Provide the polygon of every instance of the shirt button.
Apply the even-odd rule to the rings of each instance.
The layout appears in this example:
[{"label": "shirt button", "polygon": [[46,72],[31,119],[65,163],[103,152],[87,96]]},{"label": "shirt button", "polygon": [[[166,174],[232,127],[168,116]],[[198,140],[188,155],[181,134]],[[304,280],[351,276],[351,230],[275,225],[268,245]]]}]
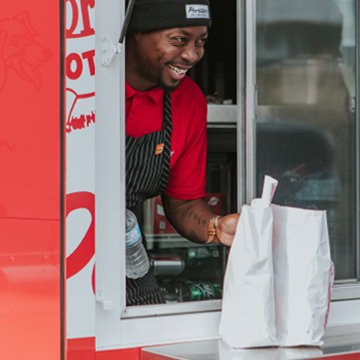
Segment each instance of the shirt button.
[{"label": "shirt button", "polygon": [[134,114],[132,112],[129,116],[130,119],[133,119],[134,118]]}]

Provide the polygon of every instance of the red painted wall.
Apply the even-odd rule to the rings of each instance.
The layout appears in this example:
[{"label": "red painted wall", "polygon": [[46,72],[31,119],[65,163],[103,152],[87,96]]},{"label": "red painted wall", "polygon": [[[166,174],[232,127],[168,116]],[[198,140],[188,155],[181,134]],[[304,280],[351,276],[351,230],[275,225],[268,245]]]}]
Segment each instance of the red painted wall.
[{"label": "red painted wall", "polygon": [[120,349],[116,350],[106,351],[102,351],[96,352],[95,347],[95,338],[91,338],[73,339],[67,339],[68,356],[67,360],[141,360],[141,348]]},{"label": "red painted wall", "polygon": [[61,327],[60,278],[61,268],[60,257],[62,217],[61,204],[61,113],[60,96],[62,79],[60,73],[61,66],[60,1],[32,0],[17,0],[1,2],[0,24],[0,225],[0,359],[34,359],[38,360],[61,359]]},{"label": "red painted wall", "polygon": [[[83,339],[68,339],[68,360],[149,360],[156,359],[160,360],[161,356],[142,352],[142,348],[134,348],[95,352],[95,338],[85,338]],[[352,353],[350,354],[342,354],[329,356],[325,355],[320,359],[324,360],[334,360],[338,359],[347,360],[360,360],[360,353]]]}]

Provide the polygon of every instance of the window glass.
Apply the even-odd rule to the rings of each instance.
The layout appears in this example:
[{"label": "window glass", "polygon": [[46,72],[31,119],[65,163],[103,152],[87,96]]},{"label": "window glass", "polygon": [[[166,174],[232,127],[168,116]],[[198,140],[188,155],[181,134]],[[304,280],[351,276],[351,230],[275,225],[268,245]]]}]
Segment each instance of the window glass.
[{"label": "window glass", "polygon": [[256,11],[256,79],[258,96],[256,137],[257,185],[257,196],[260,194],[264,174],[271,175],[279,180],[279,186],[274,199],[275,203],[306,208],[327,210],[333,260],[335,264],[336,280],[356,279],[356,181],[356,164],[355,61],[355,0],[258,0]]}]

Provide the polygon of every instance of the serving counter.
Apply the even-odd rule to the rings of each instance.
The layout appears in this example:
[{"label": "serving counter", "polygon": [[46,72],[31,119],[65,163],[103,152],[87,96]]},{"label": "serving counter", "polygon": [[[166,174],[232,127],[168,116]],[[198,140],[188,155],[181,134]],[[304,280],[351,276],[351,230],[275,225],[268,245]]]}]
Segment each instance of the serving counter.
[{"label": "serving counter", "polygon": [[276,348],[274,347],[250,349],[236,349],[229,347],[221,338],[204,341],[193,342],[171,345],[146,348],[142,349],[142,353],[141,360],[243,360],[293,360],[322,358],[323,359],[334,358],[349,360],[360,359],[360,325],[354,324],[355,325],[337,326],[328,327],[325,335],[323,339],[324,343],[321,347]]}]

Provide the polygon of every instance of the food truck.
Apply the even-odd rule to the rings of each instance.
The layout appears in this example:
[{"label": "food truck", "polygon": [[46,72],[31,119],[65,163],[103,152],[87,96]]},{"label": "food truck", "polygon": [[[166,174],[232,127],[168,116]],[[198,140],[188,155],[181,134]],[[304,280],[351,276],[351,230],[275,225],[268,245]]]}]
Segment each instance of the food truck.
[{"label": "food truck", "polygon": [[153,267],[166,298],[166,305],[126,306],[125,255],[125,48],[119,41],[126,14],[126,1],[65,0],[55,1],[35,0],[29,1],[17,0],[1,4],[0,25],[0,180],[0,359],[133,360],[178,359],[264,359],[272,358],[293,359],[337,356],[346,359],[360,359],[360,120],[359,111],[360,5],[358,0],[211,0],[213,22],[204,59],[187,73],[203,91],[208,103],[208,142],[206,200],[219,216],[241,211],[241,206],[259,196],[264,175],[270,175],[280,181],[273,203],[304,208],[326,210],[335,272],[328,324],[323,347],[294,352],[276,349],[258,349],[246,354],[221,347],[218,331],[222,302],[222,286],[229,249],[221,245],[200,245],[192,243],[177,234],[166,219],[160,198],[149,199],[144,205],[141,224],[147,237]]}]

